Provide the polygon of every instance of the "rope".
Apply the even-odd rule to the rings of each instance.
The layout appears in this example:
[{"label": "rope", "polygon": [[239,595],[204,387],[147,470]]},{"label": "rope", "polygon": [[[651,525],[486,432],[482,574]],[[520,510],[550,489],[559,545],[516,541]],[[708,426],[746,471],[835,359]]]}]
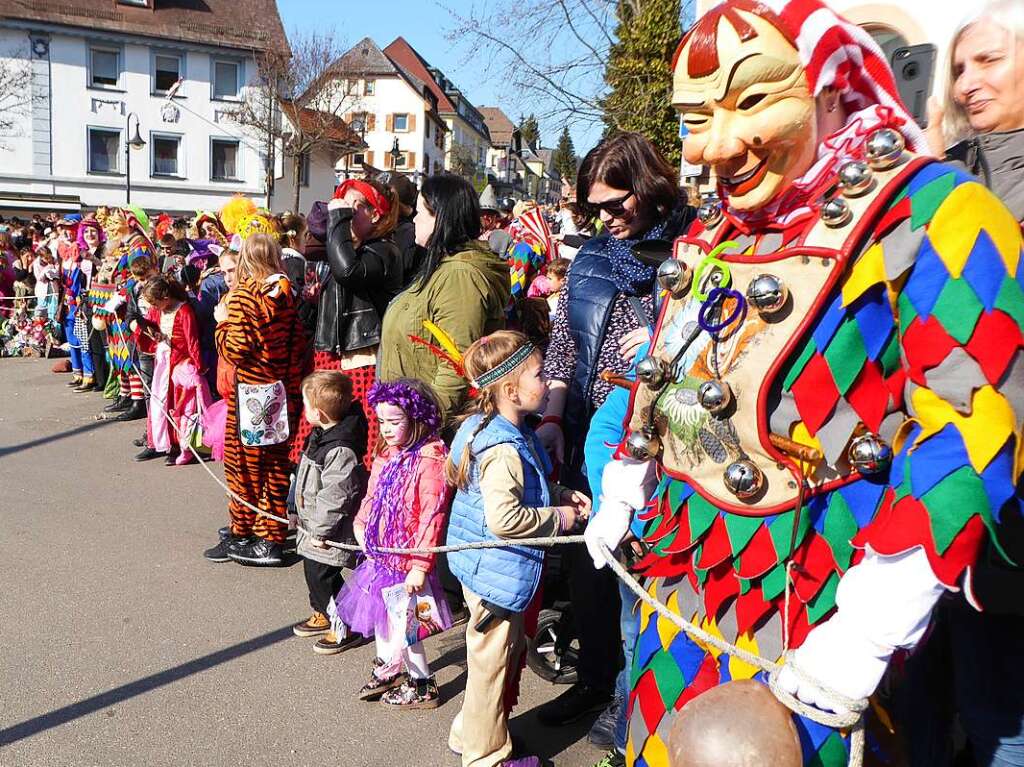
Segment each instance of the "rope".
[{"label": "rope", "polygon": [[[864,712],[868,706],[867,699],[853,700],[827,687],[811,677],[793,662],[793,653],[787,650],[784,655],[784,663],[773,662],[711,634],[674,612],[647,592],[636,578],[622,566],[604,541],[599,541],[599,548],[612,572],[627,586],[634,595],[697,642],[725,653],[767,673],[769,690],[790,710],[820,724],[837,729],[850,729],[850,751],[848,767],[862,767],[864,748]],[[458,551],[525,546],[547,547],[585,542],[583,535],[507,540],[480,541],[466,544],[411,548],[379,548],[379,553],[417,555],[452,553]],[[832,713],[804,703],[779,687],[778,676],[783,667],[790,669],[800,681],[816,687],[828,702],[849,712],[842,714]],[[206,472],[229,496],[255,513],[286,525],[290,524],[289,520],[253,506],[235,493],[213,473],[199,453],[189,444],[185,444]],[[362,546],[325,540],[327,547],[348,551],[363,552]],[[164,406],[163,414],[181,438],[180,430]],[[150,396],[165,405],[165,399],[156,396],[142,378],[143,385]],[[133,360],[128,363],[142,377]],[[118,330],[123,342],[128,343],[122,331]]]}]

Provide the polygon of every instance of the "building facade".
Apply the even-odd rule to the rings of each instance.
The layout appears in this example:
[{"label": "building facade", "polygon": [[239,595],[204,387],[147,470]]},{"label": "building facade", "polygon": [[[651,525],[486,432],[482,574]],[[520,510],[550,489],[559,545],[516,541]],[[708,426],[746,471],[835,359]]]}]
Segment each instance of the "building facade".
[{"label": "building facade", "polygon": [[201,7],[162,0],[63,0],[59,3],[42,0],[31,3],[4,3],[0,18],[0,66],[27,69],[33,98],[12,117],[13,128],[0,138],[0,210],[71,210],[126,202],[130,185],[131,202],[149,209],[179,212],[218,207],[238,192],[266,202],[267,184],[266,152],[257,137],[247,136],[230,118],[257,72],[255,53],[264,46],[288,46],[274,0],[205,0]]}]

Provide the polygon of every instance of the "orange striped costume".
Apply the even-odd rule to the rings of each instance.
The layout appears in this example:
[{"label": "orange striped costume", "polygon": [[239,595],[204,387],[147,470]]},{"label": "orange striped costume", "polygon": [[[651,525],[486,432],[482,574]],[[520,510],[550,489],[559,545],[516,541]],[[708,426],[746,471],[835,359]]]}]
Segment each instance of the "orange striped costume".
[{"label": "orange striped costume", "polygon": [[[299,322],[289,283],[281,274],[260,282],[249,278],[240,280],[228,299],[228,319],[217,325],[215,336],[219,356],[236,367],[237,381],[241,383],[271,383],[277,380],[284,382],[288,392],[290,430],[294,433],[302,406],[300,390],[307,338]],[[237,391],[232,389],[229,396],[224,453],[225,478],[232,491],[259,509],[286,519],[290,469],[289,442],[267,447],[243,447],[238,434]],[[287,529],[285,525],[257,514],[231,498],[229,505],[232,533],[237,536],[255,535],[276,543],[284,543]]]}]

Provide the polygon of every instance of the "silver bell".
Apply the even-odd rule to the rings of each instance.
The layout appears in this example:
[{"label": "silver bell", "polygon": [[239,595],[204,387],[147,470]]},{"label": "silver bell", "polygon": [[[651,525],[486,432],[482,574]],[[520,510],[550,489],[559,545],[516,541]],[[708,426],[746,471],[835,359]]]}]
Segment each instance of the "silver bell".
[{"label": "silver bell", "polygon": [[627,451],[632,458],[639,461],[647,461],[656,457],[661,449],[661,440],[655,431],[647,426],[642,429],[632,432],[627,439],[626,444]]},{"label": "silver bell", "polygon": [[881,473],[887,470],[891,464],[892,458],[892,449],[887,443],[875,434],[867,433],[856,438],[851,442],[848,452],[848,456],[851,466],[861,473],[870,475]]},{"label": "silver bell", "polygon": [[728,490],[738,498],[744,500],[752,498],[760,493],[764,486],[765,480],[763,473],[753,462],[747,459],[740,459],[728,465],[723,473],[723,482]]},{"label": "silver bell", "polygon": [[664,384],[667,376],[666,366],[658,359],[653,356],[646,356],[637,363],[636,372],[637,379],[652,389],[658,389]]},{"label": "silver bell", "polygon": [[846,225],[852,220],[853,214],[852,210],[846,200],[841,197],[836,197],[824,203],[821,209],[821,218],[828,227],[833,228],[838,228]]},{"label": "silver bell", "polygon": [[700,205],[697,212],[697,216],[700,221],[707,229],[715,226],[722,220],[723,216],[721,205],[717,202],[709,200]]},{"label": "silver bell", "polygon": [[727,383],[717,379],[713,379],[704,382],[698,389],[697,394],[698,403],[706,410],[713,414],[719,414],[728,408],[733,398],[731,389]]},{"label": "silver bell", "polygon": [[692,278],[692,271],[685,263],[673,258],[663,261],[657,271],[657,280],[660,287],[665,290],[674,298],[681,298],[689,289]]},{"label": "silver bell", "polygon": [[789,296],[788,289],[782,281],[777,276],[769,274],[760,274],[753,279],[747,288],[746,297],[749,303],[762,315],[770,315],[779,312],[786,304]]},{"label": "silver bell", "polygon": [[851,160],[842,164],[838,170],[839,185],[844,195],[848,197],[857,197],[867,192],[873,185],[873,174],[870,166],[866,162]]},{"label": "silver bell", "polygon": [[899,132],[890,128],[881,128],[870,135],[866,143],[866,155],[869,165],[875,170],[886,170],[897,164],[902,157],[905,146],[905,140]]}]

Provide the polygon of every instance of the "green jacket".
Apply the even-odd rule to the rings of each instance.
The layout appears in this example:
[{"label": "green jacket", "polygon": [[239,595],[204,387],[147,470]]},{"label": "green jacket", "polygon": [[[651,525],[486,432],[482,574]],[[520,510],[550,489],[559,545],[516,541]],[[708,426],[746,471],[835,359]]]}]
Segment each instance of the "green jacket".
[{"label": "green jacket", "polygon": [[456,374],[450,364],[434,355],[426,346],[411,341],[409,336],[417,336],[433,342],[433,338],[423,325],[423,320],[430,320],[451,337],[461,352],[480,337],[504,328],[511,289],[509,265],[490,251],[485,242],[466,243],[465,250],[444,258],[428,281],[421,287],[415,284],[397,296],[385,312],[378,356],[378,376],[383,382],[405,377],[416,379],[432,386],[440,401],[445,423],[458,413],[465,401],[469,385],[468,381]]}]

